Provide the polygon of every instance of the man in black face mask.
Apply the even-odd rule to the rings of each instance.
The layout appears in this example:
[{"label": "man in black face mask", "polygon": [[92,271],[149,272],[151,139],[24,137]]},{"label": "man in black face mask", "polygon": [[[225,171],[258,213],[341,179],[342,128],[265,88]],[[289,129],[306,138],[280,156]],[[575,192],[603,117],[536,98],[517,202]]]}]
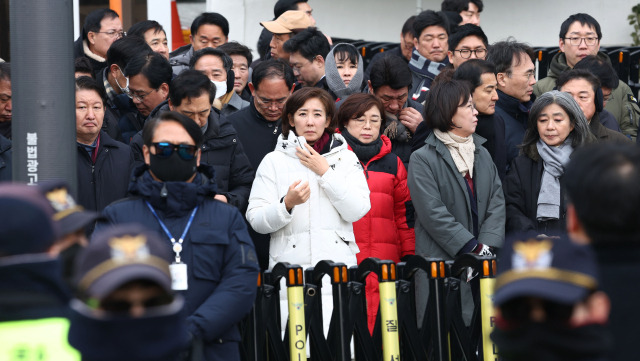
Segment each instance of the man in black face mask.
[{"label": "man in black face mask", "polygon": [[598,291],[597,267],[594,253],[588,246],[576,244],[565,238],[536,238],[532,236],[507,240],[499,258],[495,290],[493,301],[496,308],[496,327],[491,336],[497,347],[498,353],[504,361],[530,361],[607,360],[611,339],[604,325],[608,319],[610,307],[609,299],[602,291]]},{"label": "man in black face mask", "polygon": [[164,244],[172,253],[172,263],[170,267],[172,279],[172,289],[186,298],[187,327],[190,334],[204,343],[204,360],[240,360],[239,349],[240,334],[236,325],[250,310],[255,299],[257,278],[259,269],[256,254],[243,219],[237,208],[214,199],[217,190],[213,168],[200,162],[203,135],[199,126],[191,119],[179,113],[168,111],[146,123],[143,130],[143,152],[145,163],[134,171],[129,190],[132,197],[110,204],[103,213],[108,222],[100,222],[96,227],[96,232],[111,224],[139,223],[163,235]]}]

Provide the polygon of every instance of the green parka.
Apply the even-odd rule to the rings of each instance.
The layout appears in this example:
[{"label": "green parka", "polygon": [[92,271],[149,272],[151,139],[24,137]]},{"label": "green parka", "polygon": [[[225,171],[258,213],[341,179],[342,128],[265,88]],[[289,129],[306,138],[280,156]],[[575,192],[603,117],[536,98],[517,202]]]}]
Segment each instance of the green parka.
[{"label": "green parka", "polygon": [[[618,87],[612,90],[611,97],[604,108],[614,115],[619,124],[623,134],[630,136],[635,141],[637,135],[638,125],[640,117],[640,108],[634,95],[629,86],[620,80]],[[549,72],[547,77],[538,81],[533,88],[534,93],[537,97],[546,92],[554,89],[556,85],[556,81],[559,74],[567,70],[572,69],[567,65],[565,53],[559,52],[551,60]],[[596,55],[610,63],[609,57],[604,52],[600,52]]]}]

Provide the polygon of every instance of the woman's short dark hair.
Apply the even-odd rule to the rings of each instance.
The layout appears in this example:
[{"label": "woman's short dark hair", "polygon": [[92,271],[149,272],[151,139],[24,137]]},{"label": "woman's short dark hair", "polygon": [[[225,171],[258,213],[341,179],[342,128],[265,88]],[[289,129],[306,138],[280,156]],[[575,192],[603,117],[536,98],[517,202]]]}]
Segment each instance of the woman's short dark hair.
[{"label": "woman's short dark hair", "polygon": [[106,94],[104,89],[98,86],[96,82],[92,77],[86,76],[80,76],[75,81],[75,91],[86,90],[93,91],[97,93],[100,97],[104,106],[106,103]]},{"label": "woman's short dark hair", "polygon": [[358,53],[356,47],[351,44],[346,43],[342,43],[335,46],[333,50],[333,53],[337,60],[342,62],[347,60],[356,65],[361,66],[363,65],[358,64]]},{"label": "woman's short dark hair", "polygon": [[385,124],[385,113],[383,104],[375,95],[364,93],[356,93],[348,97],[341,105],[336,115],[336,124],[339,129],[343,130],[351,119],[357,118],[363,115],[367,111],[373,107],[377,107],[380,113],[381,119],[381,124]]},{"label": "woman's short dark hair", "polygon": [[293,119],[295,112],[303,106],[309,99],[316,98],[323,104],[327,118],[330,122],[326,132],[332,133],[335,128],[334,113],[335,115],[335,104],[331,95],[326,91],[324,89],[312,87],[305,87],[293,93],[287,100],[283,109],[282,122],[282,134],[288,138],[289,132],[293,127],[289,124],[290,119]]},{"label": "woman's short dark hair", "polygon": [[424,118],[430,128],[439,130],[443,132],[449,132],[454,126],[452,119],[458,110],[458,107],[466,103],[471,96],[469,87],[466,81],[455,80],[444,81],[433,87],[427,94],[426,105],[424,109]]},{"label": "woman's short dark hair", "polygon": [[157,117],[147,122],[144,126],[142,135],[144,144],[148,146],[151,146],[155,132],[159,124],[166,122],[175,122],[181,125],[187,132],[198,148],[202,145],[203,135],[201,128],[191,119],[180,113],[173,111],[164,111]]},{"label": "woman's short dark hair", "polygon": [[537,120],[544,109],[551,104],[556,104],[562,108],[567,114],[574,128],[569,134],[572,138],[572,147],[577,148],[595,140],[595,138],[591,132],[587,121],[582,110],[570,94],[556,90],[544,93],[536,99],[529,113],[528,128],[524,136],[523,143],[521,147],[524,154],[535,160],[539,159],[536,143],[540,138],[537,125]]}]

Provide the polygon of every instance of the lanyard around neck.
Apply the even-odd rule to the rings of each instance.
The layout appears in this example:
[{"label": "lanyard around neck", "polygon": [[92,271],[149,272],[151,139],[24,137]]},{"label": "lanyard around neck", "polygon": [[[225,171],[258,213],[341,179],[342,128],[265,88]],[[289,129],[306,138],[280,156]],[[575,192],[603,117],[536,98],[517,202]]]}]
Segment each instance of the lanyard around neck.
[{"label": "lanyard around neck", "polygon": [[192,211],[186,226],[180,237],[177,242],[164,223],[157,214],[155,210],[148,201],[145,201],[148,207],[157,220],[159,224],[171,242],[176,256],[176,263],[181,263],[180,255],[182,248],[182,244],[187,233],[190,228],[197,210],[198,206],[195,207]]}]

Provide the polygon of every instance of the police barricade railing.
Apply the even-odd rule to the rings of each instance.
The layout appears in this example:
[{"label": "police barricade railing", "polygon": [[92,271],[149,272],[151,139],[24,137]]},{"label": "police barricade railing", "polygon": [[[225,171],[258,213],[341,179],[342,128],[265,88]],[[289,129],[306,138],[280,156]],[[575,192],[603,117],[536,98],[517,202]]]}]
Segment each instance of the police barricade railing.
[{"label": "police barricade railing", "polygon": [[[377,324],[373,335],[369,333],[367,312],[368,306],[366,296],[366,279],[373,269],[370,269],[367,262],[363,267],[362,262],[360,266],[353,266],[349,268],[349,289],[350,293],[349,304],[349,313],[353,328],[353,338],[355,357],[356,360],[379,360],[381,356],[382,345],[381,332]],[[369,272],[364,271],[364,267],[369,268]],[[377,323],[380,323],[378,318]]]},{"label": "police barricade railing", "polygon": [[629,79],[630,67],[630,53],[628,49],[622,48],[607,51],[612,65],[617,74],[619,79],[626,83],[627,83]]},{"label": "police barricade railing", "polygon": [[[398,316],[403,360],[418,361],[434,360],[439,361],[449,361],[448,333],[445,310],[445,282],[448,272],[444,261],[439,259],[430,259],[420,256],[409,256],[402,262],[398,264],[398,295]],[[428,280],[429,294],[423,319],[417,322],[418,312],[415,300],[415,293],[416,275],[418,271],[424,272]]]},{"label": "police barricade railing", "polygon": [[494,320],[492,300],[496,268],[496,262],[495,257],[481,257],[474,254],[465,254],[458,257],[451,265],[451,287],[449,295],[453,304],[461,304],[461,298],[457,294],[460,290],[459,284],[471,278],[470,284],[473,302],[473,310],[469,327],[465,326],[461,317],[462,309],[450,309],[452,333],[456,338],[451,340],[452,354],[467,360],[483,360],[487,361],[496,359],[496,349],[490,338]]},{"label": "police barricade railing", "polygon": [[640,90],[640,47],[629,47],[629,78],[627,83],[632,90],[634,97],[638,98],[638,94]]},{"label": "police barricade railing", "polygon": [[[313,297],[315,302],[307,304],[308,320],[307,324],[309,337],[311,359],[320,361],[341,360],[350,360],[350,352],[349,343],[352,335],[346,327],[350,324],[346,310],[348,303],[348,292],[347,288],[348,278],[348,271],[346,265],[329,261],[320,261],[316,265],[305,270],[307,296]],[[329,276],[331,281],[333,311],[331,315],[323,315],[322,280],[324,276]],[[330,317],[330,324],[327,337],[324,336],[323,317]]]},{"label": "police barricade railing", "polygon": [[[307,356],[306,347],[306,343],[307,335],[306,331],[304,289],[303,269],[298,265],[291,265],[287,263],[279,263],[274,266],[271,274],[274,276],[274,281],[279,283],[281,278],[284,278],[287,289],[288,311],[288,318],[283,345],[288,345],[288,360],[305,360]],[[278,317],[276,322],[280,323],[280,317]]]},{"label": "police barricade railing", "polygon": [[239,327],[242,339],[240,348],[241,358],[244,361],[252,361],[267,360],[264,356],[265,344],[266,339],[264,331],[265,325],[263,317],[262,307],[264,295],[263,286],[263,276],[260,272],[258,276],[257,285],[258,289],[254,303],[254,307],[250,311],[248,315],[240,322]]},{"label": "police barricade railing", "polygon": [[[361,262],[357,269],[356,280],[363,282],[370,273],[376,273],[378,280],[379,298],[379,309],[376,328],[374,334],[381,333],[382,345],[382,360],[400,360],[400,349],[399,330],[396,289],[396,267],[395,263],[389,260],[382,260],[375,258],[367,258]],[[368,336],[367,317],[366,308],[363,313],[359,314],[361,320],[366,321],[360,323],[360,328],[364,326],[364,330],[359,330],[359,334],[366,333]],[[379,342],[374,342],[374,347],[378,356],[380,351]],[[371,360],[380,360],[379,356]]]}]

